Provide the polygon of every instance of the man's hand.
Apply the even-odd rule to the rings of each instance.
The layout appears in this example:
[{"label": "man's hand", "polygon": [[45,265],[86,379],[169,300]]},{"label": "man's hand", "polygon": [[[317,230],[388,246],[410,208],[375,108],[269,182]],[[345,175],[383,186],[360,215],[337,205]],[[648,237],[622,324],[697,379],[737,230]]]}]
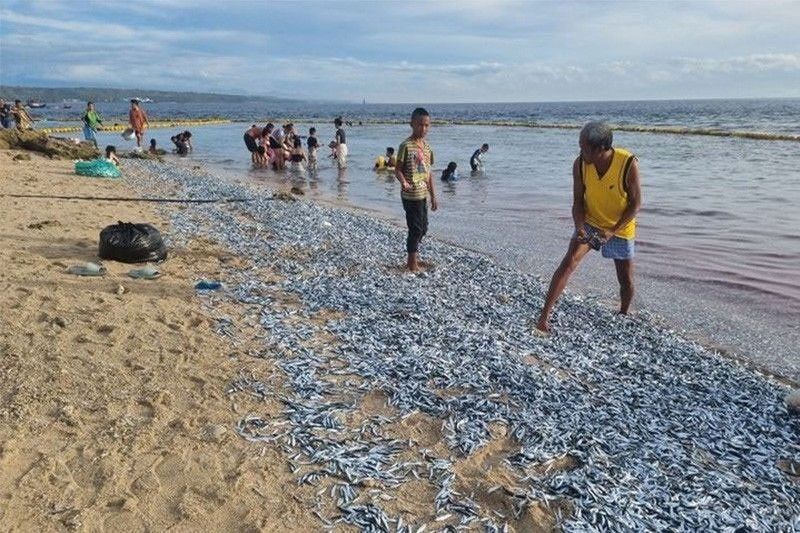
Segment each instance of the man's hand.
[{"label": "man's hand", "polygon": [[413,190],[413,186],[405,179],[404,178],[401,182],[401,186],[404,191],[409,191]]},{"label": "man's hand", "polygon": [[582,223],[580,226],[576,226],[575,231],[576,229],[576,239],[579,241],[577,242],[581,242],[585,243],[588,239],[588,235]]},{"label": "man's hand", "polygon": [[432,211],[436,211],[438,209],[438,205],[437,201],[435,197],[431,197],[431,207]]},{"label": "man's hand", "polygon": [[612,230],[604,229],[599,229],[598,234],[598,236],[603,243],[608,242],[613,236],[614,238],[614,233]]}]

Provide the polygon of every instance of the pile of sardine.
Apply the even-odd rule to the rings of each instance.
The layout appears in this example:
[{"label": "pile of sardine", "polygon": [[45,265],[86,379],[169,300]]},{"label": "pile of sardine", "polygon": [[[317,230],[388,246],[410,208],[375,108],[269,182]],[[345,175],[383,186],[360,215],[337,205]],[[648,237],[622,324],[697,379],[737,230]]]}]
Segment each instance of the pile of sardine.
[{"label": "pile of sardine", "polygon": [[[553,315],[553,336],[534,335],[531,324],[542,306],[544,285],[532,276],[497,266],[491,259],[431,239],[423,242],[422,255],[433,267],[420,275],[403,274],[405,229],[366,216],[302,201],[281,201],[206,173],[147,161],[126,162],[130,182],[145,194],[176,187],[190,198],[254,198],[250,202],[203,204],[173,212],[169,238],[174,244],[201,235],[214,238],[258,268],[227,272],[228,297],[245,304],[263,328],[263,357],[274,358],[284,375],[280,391],[267,376],[235,376],[230,392],[277,398],[284,404],[283,418],[252,414],[237,422],[242,438],[283,446],[300,483],[320,484],[318,515],[326,525],[349,524],[365,531],[479,528],[501,532],[531,503],[570,501],[572,510],[557,523],[565,530],[800,531],[800,479],[779,466],[800,463],[800,420],[787,412],[782,400],[787,391],[782,385],[660,327],[646,312],[626,318],[595,302],[565,294]],[[458,489],[452,463],[486,446],[494,424],[502,424],[520,447],[504,461],[519,474],[519,485],[513,491],[514,511],[508,515],[480,507],[470,492]],[[431,504],[432,524],[412,524],[381,509],[381,497],[390,498],[389,489],[418,478],[429,479],[439,492]],[[439,419],[451,458],[436,457],[411,441],[388,437],[382,428],[415,412]],[[382,390],[397,415],[368,417],[355,426],[343,423],[364,394]],[[300,308],[284,307],[265,295],[265,289],[286,291],[299,297]],[[578,467],[550,472],[536,467],[569,456]],[[316,347],[308,342],[320,333],[333,334],[338,342]],[[258,267],[281,273],[281,282],[259,280]],[[339,311],[327,324],[308,320],[320,311]],[[237,327],[226,323],[223,334]]]}]

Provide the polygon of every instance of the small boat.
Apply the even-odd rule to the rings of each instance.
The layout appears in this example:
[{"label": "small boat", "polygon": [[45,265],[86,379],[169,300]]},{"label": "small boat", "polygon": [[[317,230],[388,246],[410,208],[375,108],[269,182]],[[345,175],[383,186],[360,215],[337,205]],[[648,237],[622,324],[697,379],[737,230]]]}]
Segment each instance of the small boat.
[{"label": "small boat", "polygon": [[40,102],[33,100],[28,100],[27,105],[31,108],[45,108],[48,104]]},{"label": "small boat", "polygon": [[65,103],[62,107],[65,109],[71,109],[73,105]]}]

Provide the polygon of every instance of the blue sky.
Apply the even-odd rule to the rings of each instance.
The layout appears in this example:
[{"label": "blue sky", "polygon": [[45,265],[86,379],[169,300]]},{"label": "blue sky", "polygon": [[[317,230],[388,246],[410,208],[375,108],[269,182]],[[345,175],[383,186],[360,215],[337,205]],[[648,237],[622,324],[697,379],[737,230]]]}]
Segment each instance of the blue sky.
[{"label": "blue sky", "polygon": [[269,95],[300,98],[382,102],[540,101],[731,97],[800,97],[800,1],[595,1],[429,0],[380,1],[110,0],[0,0],[0,83],[8,85],[93,86]]}]

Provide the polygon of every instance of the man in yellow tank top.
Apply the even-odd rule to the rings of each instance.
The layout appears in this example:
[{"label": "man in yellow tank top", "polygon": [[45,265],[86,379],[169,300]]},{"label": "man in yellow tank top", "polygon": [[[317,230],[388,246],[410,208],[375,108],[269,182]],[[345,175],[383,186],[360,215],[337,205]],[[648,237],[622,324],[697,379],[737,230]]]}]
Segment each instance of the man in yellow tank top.
[{"label": "man in yellow tank top", "polygon": [[641,206],[642,200],[638,167],[635,156],[626,150],[612,147],[613,135],[609,126],[601,122],[589,122],[582,129],[579,138],[580,154],[573,164],[573,200],[572,215],[575,226],[575,232],[569,244],[567,252],[552,278],[543,308],[536,326],[539,331],[550,332],[549,320],[554,304],[564,289],[570,276],[591,249],[600,250],[603,256],[614,260],[620,289],[620,314],[627,314],[634,294],[633,271],[634,243],[636,226],[635,217]]}]

